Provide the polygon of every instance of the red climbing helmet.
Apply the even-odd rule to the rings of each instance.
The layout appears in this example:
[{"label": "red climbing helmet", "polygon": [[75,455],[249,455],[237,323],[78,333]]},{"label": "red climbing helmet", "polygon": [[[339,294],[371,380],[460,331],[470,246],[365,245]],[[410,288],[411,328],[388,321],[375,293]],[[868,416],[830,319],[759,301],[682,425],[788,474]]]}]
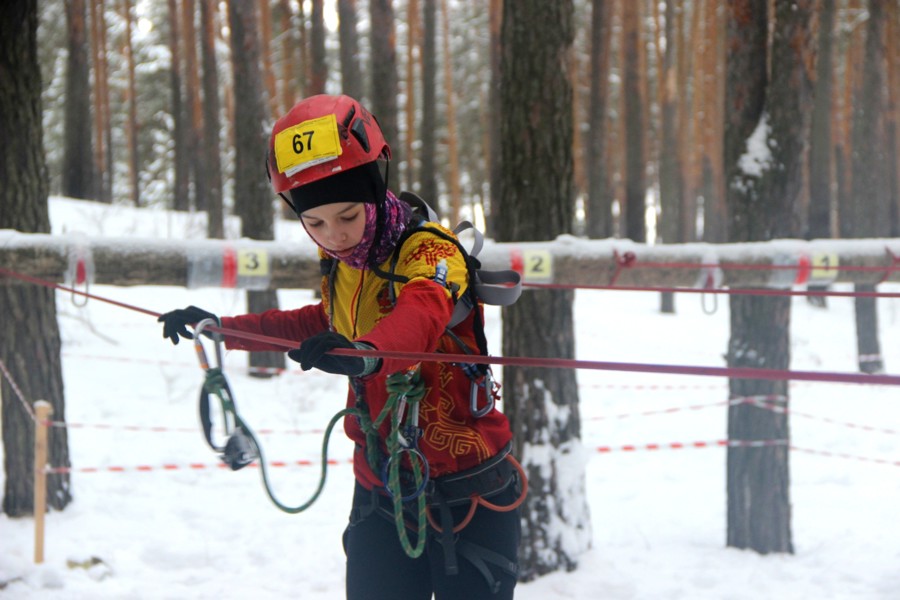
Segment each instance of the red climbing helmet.
[{"label": "red climbing helmet", "polygon": [[315,95],[300,101],[286,114],[276,121],[270,137],[267,160],[268,173],[275,192],[282,195],[290,190],[383,158],[390,159],[390,149],[374,116],[356,100],[346,95]]}]

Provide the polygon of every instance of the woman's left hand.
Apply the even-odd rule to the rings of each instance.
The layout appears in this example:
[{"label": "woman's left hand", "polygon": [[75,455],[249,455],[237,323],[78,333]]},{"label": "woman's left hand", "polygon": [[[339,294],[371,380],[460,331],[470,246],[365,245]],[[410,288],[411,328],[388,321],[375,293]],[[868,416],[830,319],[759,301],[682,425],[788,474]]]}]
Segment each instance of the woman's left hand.
[{"label": "woman's left hand", "polygon": [[329,354],[332,349],[350,349],[373,350],[371,345],[360,342],[352,342],[344,336],[335,332],[328,331],[320,333],[305,340],[298,349],[288,351],[289,358],[300,363],[302,370],[307,371],[314,367],[333,374],[341,374],[353,377],[364,376],[377,370],[380,360],[375,358]]}]

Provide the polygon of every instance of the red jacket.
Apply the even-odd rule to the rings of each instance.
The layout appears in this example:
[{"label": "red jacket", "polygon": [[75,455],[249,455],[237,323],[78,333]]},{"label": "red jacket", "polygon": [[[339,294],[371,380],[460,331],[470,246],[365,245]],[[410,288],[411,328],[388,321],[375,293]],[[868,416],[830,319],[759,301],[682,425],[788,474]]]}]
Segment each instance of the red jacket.
[{"label": "red jacket", "polygon": [[[339,262],[334,282],[334,298],[330,297],[328,278],[323,278],[321,303],[292,310],[271,310],[263,313],[222,318],[222,326],[301,342],[311,336],[329,329],[386,351],[462,353],[462,349],[444,332],[454,307],[455,294],[435,278],[439,263],[448,267],[447,282],[458,285],[460,295],[467,286],[467,272],[464,258],[455,244],[423,230],[412,235],[402,246],[395,274],[409,278],[408,283],[394,283],[397,303],[392,306],[388,293],[389,282],[370,271],[359,271]],[[427,393],[420,403],[419,427],[424,431],[418,446],[429,462],[431,477],[437,477],[476,466],[499,452],[512,439],[508,421],[496,408],[480,419],[473,418],[470,412],[471,381],[460,367],[444,362],[423,362],[420,370]],[[359,380],[363,398],[358,399],[368,408],[372,420],[376,418],[387,400],[386,379],[389,374],[412,367],[408,361],[385,358],[379,371]],[[380,475],[372,472],[366,460],[366,438],[355,417],[347,417],[344,424],[346,433],[358,445],[354,454],[355,477],[368,489],[382,485]],[[452,330],[473,352],[477,352],[473,326],[475,312]],[[284,351],[267,344],[226,337],[226,347],[233,349]],[[381,453],[390,426],[387,418],[380,429]],[[357,406],[357,399],[350,385],[347,407]],[[485,390],[479,387],[478,407],[485,406]],[[380,267],[389,271],[390,259]]]}]

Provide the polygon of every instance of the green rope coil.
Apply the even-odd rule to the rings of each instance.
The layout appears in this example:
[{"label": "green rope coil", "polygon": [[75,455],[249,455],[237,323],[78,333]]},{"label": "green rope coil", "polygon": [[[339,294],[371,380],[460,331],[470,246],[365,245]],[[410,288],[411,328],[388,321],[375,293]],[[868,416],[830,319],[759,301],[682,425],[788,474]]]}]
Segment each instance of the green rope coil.
[{"label": "green rope coil", "polygon": [[265,459],[261,448],[252,433],[247,430],[259,454],[263,483],[268,496],[277,507],[286,513],[295,514],[305,511],[316,501],[323,490],[327,474],[328,459],[327,454],[328,444],[335,425],[343,418],[348,415],[355,414],[357,410],[350,408],[346,408],[336,413],[329,422],[323,436],[321,467],[320,478],[316,489],[310,498],[301,505],[294,507],[288,506],[280,502],[275,496],[270,487]]},{"label": "green rope coil", "polygon": [[[379,429],[386,418],[390,415],[390,431],[385,442],[389,462],[387,488],[393,499],[395,523],[402,547],[409,558],[418,558],[424,552],[427,526],[425,493],[419,493],[417,497],[416,544],[411,544],[404,515],[402,487],[400,476],[400,466],[402,455],[407,449],[402,446],[400,440],[400,403],[405,400],[412,409],[425,396],[425,388],[417,369],[393,374],[387,378],[386,387],[389,394],[385,405],[373,421],[365,408],[346,408],[339,411],[331,418],[324,433],[321,454],[321,470],[318,484],[310,499],[297,506],[289,506],[278,500],[270,486],[267,465],[261,446],[252,431],[238,415],[225,377],[220,368],[209,368],[206,373],[204,388],[206,392],[219,398],[224,413],[232,415],[236,427],[242,428],[259,456],[261,476],[266,493],[275,506],[286,513],[295,514],[305,511],[317,500],[323,490],[327,475],[328,457],[328,446],[333,429],[340,420],[348,416],[356,416],[367,439],[367,461],[375,473],[381,472],[381,458],[379,454]],[[425,468],[424,458],[417,451],[408,453],[416,489],[420,489],[424,482]]]},{"label": "green rope coil", "polygon": [[[424,551],[426,539],[426,499],[424,494],[420,493],[417,498],[416,525],[417,538],[415,546],[410,542],[403,510],[403,493],[400,478],[400,462],[404,450],[400,443],[400,412],[397,408],[403,399],[412,407],[425,396],[425,388],[420,376],[419,369],[393,373],[385,380],[389,398],[373,422],[365,413],[360,419],[361,427],[367,437],[368,454],[367,458],[370,466],[376,474],[381,471],[378,453],[378,431],[386,416],[391,415],[391,426],[386,442],[389,463],[387,487],[393,501],[394,519],[401,545],[409,558],[418,558]],[[425,466],[420,455],[415,453],[409,453],[416,489],[420,488],[423,483]]]},{"label": "green rope coil", "polygon": [[[396,529],[404,552],[411,558],[418,558],[423,553],[426,540],[426,500],[424,492],[417,495],[417,519],[416,526],[417,538],[415,548],[410,541],[403,513],[403,492],[400,480],[400,457],[402,453],[399,437],[399,416],[395,411],[392,421],[391,432],[387,441],[388,451],[392,459],[390,462],[387,486],[392,496]],[[424,468],[419,454],[409,453],[416,489],[423,484]]]}]

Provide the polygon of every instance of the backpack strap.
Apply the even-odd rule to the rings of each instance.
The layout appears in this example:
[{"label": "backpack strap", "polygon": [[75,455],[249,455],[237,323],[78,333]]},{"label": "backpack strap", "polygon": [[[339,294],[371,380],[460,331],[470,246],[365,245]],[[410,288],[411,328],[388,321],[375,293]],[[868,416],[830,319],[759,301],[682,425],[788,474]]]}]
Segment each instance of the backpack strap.
[{"label": "backpack strap", "polygon": [[[467,262],[472,261],[469,270],[472,276],[469,285],[478,299],[489,305],[508,306],[512,304],[520,297],[522,290],[521,275],[515,270],[498,270],[492,271],[483,269],[477,257],[482,250],[484,241],[483,235],[470,221],[463,221],[452,230],[457,236],[466,231],[471,230],[474,235],[474,242],[471,249],[464,252]],[[466,308],[462,303],[458,303],[448,326],[452,327],[460,322],[466,317],[472,306]]]},{"label": "backpack strap", "polygon": [[436,222],[440,221],[436,212],[420,197],[412,192],[402,191],[398,198],[410,205],[413,209],[414,214],[418,215],[424,221]]}]

